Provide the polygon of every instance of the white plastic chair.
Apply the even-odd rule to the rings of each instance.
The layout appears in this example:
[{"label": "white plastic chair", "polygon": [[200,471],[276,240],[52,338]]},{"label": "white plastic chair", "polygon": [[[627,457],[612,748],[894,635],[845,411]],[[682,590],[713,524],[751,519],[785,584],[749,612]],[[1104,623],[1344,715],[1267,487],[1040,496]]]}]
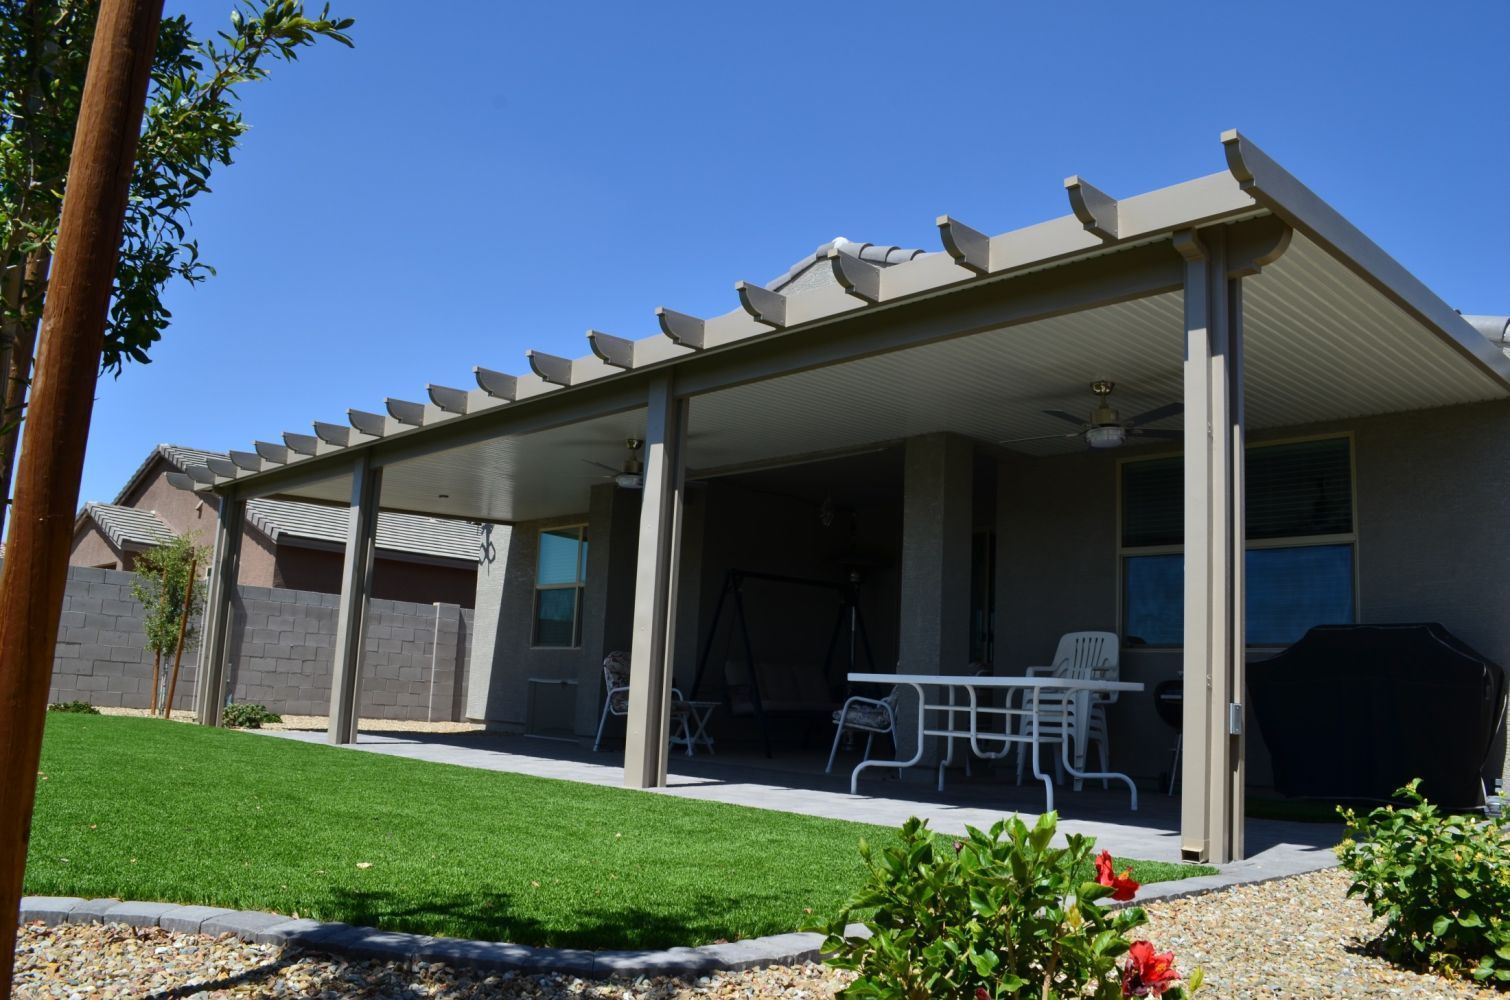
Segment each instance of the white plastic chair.
[{"label": "white plastic chair", "polygon": [[847,699],[841,707],[833,713],[833,720],[836,725],[836,732],[825,773],[831,773],[842,737],[846,729],[867,733],[863,760],[869,760],[875,734],[887,734],[895,741],[895,716],[898,691],[894,690],[884,698],[876,699],[855,695]]},{"label": "white plastic chair", "polygon": [[[603,672],[607,692],[593,749],[600,750],[604,731],[609,716],[624,717],[628,715],[630,672],[630,655],[624,651],[613,651],[603,660]],[[691,731],[689,727],[689,709],[680,691],[673,687],[670,710],[672,733],[671,742],[685,744],[691,752]]]},{"label": "white plastic chair", "polygon": [[[1028,667],[1026,676],[1048,676],[1087,680],[1118,680],[1120,668],[1120,645],[1117,635],[1111,632],[1083,631],[1064,634],[1060,639],[1051,665]],[[1076,770],[1083,770],[1088,744],[1098,744],[1101,771],[1109,771],[1109,745],[1105,706],[1114,702],[1118,696],[1114,693],[1093,693],[1088,697],[1089,715],[1086,726],[1086,746],[1074,745],[1073,750]],[[1039,701],[1040,724],[1050,723],[1073,731],[1075,700],[1067,691],[1024,691],[1024,710],[1031,710],[1034,699]],[[1026,761],[1019,746],[1017,780],[1021,785]],[[1075,787],[1078,791],[1084,783],[1077,778]],[[1103,778],[1103,787],[1109,787],[1108,781]]]}]

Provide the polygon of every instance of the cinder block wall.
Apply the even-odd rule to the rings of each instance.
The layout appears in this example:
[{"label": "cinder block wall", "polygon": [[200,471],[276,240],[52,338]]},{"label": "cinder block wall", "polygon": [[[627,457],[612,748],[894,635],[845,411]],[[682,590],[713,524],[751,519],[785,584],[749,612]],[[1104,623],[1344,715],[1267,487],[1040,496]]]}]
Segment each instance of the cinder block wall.
[{"label": "cinder block wall", "polygon": [[[241,585],[234,601],[227,673],[233,701],[260,703],[281,714],[327,715],[338,595]],[[473,612],[451,604],[428,605],[373,599],[369,604],[360,715],[367,718],[406,720],[456,720],[462,718]],[[151,702],[152,656],[146,649],[139,604],[131,597],[131,573],[71,566],[48,701],[83,700],[99,706],[146,708]],[[191,708],[198,652],[185,652],[174,709]]]}]

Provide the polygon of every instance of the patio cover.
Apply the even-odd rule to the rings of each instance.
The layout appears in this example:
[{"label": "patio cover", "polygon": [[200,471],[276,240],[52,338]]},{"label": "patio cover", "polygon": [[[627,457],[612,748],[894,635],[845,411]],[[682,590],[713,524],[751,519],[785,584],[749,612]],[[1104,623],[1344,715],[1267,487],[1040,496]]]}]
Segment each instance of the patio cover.
[{"label": "patio cover", "polygon": [[[387,399],[381,412],[349,410],[347,424],[324,423],[213,461],[189,488],[211,489],[233,502],[268,496],[351,506],[345,610],[356,636],[372,527],[368,508],[505,523],[585,510],[591,484],[582,460],[615,464],[629,436],[648,441],[635,628],[636,688],[625,769],[629,783],[664,781],[664,643],[683,479],[854,450],[933,431],[953,431],[988,443],[1062,432],[1045,406],[1083,407],[1090,378],[1114,378],[1125,413],[1184,398],[1186,422],[1187,545],[1186,732],[1208,735],[1207,752],[1186,754],[1186,822],[1192,856],[1240,856],[1241,752],[1241,721],[1229,714],[1241,686],[1241,622],[1234,631],[1231,608],[1241,606],[1241,560],[1231,558],[1241,525],[1241,440],[1246,431],[1510,396],[1510,358],[1378,247],[1238,132],[1222,135],[1228,170],[1149,193],[1116,200],[1077,176],[1065,181],[1070,215],[991,237],[947,216],[937,219],[943,250],[892,262],[834,245],[823,257],[834,279],[790,293],[752,282],[737,282],[738,309],[708,319],[657,309],[658,334],[636,340],[589,330],[588,353],[575,359],[531,350],[526,373],[475,369],[476,389],[427,386],[427,401]],[[241,503],[222,504],[221,550],[233,567]],[[339,703],[347,691],[333,680],[332,739],[354,732]],[[1040,455],[1083,447],[1071,437],[1012,445]],[[336,677],[353,673],[358,643],[337,650]],[[200,717],[212,722],[219,711],[206,697]]]}]

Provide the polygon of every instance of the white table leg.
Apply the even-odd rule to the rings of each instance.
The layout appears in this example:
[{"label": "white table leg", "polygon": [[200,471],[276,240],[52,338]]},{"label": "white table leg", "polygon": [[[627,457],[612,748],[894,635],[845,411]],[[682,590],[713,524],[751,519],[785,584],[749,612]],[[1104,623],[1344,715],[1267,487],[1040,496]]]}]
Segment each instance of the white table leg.
[{"label": "white table leg", "polygon": [[[1128,775],[1117,772],[1089,772],[1076,768],[1071,759],[1068,741],[1063,741],[1062,746],[1062,758],[1064,766],[1067,772],[1078,781],[1088,778],[1097,779],[1115,779],[1126,783],[1130,792],[1130,810],[1137,811],[1137,789],[1135,783]],[[1076,731],[1079,732],[1082,725],[1086,724],[1084,719],[1077,719]],[[1035,764],[1036,762],[1036,745],[1035,747]]]},{"label": "white table leg", "polygon": [[871,767],[906,768],[914,766],[921,761],[924,751],[924,732],[925,700],[923,690],[919,684],[911,682],[902,682],[914,690],[918,697],[916,748],[913,757],[907,760],[866,760],[859,763],[852,772],[851,787],[851,795],[857,795],[858,776],[865,769]]}]

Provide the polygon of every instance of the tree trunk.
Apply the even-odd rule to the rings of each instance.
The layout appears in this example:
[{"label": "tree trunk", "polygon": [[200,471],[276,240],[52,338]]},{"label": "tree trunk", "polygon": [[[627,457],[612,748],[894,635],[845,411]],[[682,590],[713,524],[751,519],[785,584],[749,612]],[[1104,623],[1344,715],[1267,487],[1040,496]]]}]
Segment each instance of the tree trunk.
[{"label": "tree trunk", "polygon": [[150,693],[150,712],[155,715],[159,707],[159,695],[162,655],[161,651],[154,650],[154,659]]},{"label": "tree trunk", "polygon": [[13,331],[5,339],[8,349],[0,357],[0,377],[8,375],[0,386],[0,536],[3,536],[11,497],[12,477],[29,388],[41,310],[39,300],[43,295],[51,256],[46,250],[37,250],[27,257],[21,300],[22,314]]},{"label": "tree trunk", "polygon": [[36,787],[48,688],[66,580],[74,517],[130,181],[164,0],[102,0],[80,107],[50,289],[45,301],[38,369],[27,426],[25,454],[16,476],[15,513],[0,582],[0,757],[0,997],[10,997],[16,927]]},{"label": "tree trunk", "polygon": [[175,694],[186,638],[188,621],[194,602],[195,574],[197,570],[197,556],[191,560],[186,593],[184,597],[176,646],[168,689],[166,705],[163,714],[165,718],[171,719]]}]

